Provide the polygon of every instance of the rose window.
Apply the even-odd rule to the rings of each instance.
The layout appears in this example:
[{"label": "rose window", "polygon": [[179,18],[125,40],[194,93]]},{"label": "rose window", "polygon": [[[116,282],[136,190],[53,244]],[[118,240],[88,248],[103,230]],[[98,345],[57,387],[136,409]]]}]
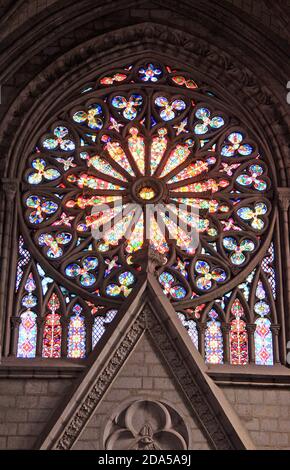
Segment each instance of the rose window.
[{"label": "rose window", "polygon": [[[153,252],[159,253],[161,262],[156,273],[162,290],[184,317],[189,309],[193,310],[225,294],[240,285],[242,278],[247,279],[267,248],[264,241],[273,227],[271,173],[268,169],[266,155],[258,140],[244,122],[230,111],[230,104],[221,100],[218,93],[195,81],[189,73],[178,72],[174,68],[150,61],[145,61],[96,77],[87,85],[48,123],[36,142],[23,175],[23,237],[27,244],[33,239],[33,254],[40,266],[46,266],[50,277],[57,280],[67,290],[92,305],[117,307],[134,292],[144,267],[143,260]],[[207,320],[218,329],[218,311]],[[259,319],[269,318],[266,307],[261,309]],[[73,314],[80,321],[84,306]],[[33,307],[23,307],[33,312]]]}]

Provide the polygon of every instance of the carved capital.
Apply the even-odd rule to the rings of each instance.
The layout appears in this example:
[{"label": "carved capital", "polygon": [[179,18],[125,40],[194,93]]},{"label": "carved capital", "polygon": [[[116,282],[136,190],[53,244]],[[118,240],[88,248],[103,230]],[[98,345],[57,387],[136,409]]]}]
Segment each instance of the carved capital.
[{"label": "carved capital", "polygon": [[271,324],[270,329],[273,334],[273,335],[278,336],[281,328],[280,325],[275,324]]},{"label": "carved capital", "polygon": [[290,203],[290,188],[286,188],[282,187],[283,188],[277,188],[277,193],[279,205],[282,211],[288,211]]},{"label": "carved capital", "polygon": [[17,191],[19,187],[19,183],[18,181],[13,179],[9,179],[3,178],[1,181],[1,186],[6,198],[6,200],[8,203],[12,202],[15,198]]},{"label": "carved capital", "polygon": [[246,330],[247,330],[249,334],[254,334],[254,333],[256,329],[256,325],[255,323],[251,324],[249,322],[246,326]]},{"label": "carved capital", "polygon": [[225,333],[226,333],[230,332],[231,328],[231,325],[227,323],[222,323],[221,328],[221,330]]},{"label": "carved capital", "polygon": [[13,329],[19,326],[21,322],[21,318],[19,317],[13,316],[13,318],[12,316],[10,320],[11,326],[12,330]]}]

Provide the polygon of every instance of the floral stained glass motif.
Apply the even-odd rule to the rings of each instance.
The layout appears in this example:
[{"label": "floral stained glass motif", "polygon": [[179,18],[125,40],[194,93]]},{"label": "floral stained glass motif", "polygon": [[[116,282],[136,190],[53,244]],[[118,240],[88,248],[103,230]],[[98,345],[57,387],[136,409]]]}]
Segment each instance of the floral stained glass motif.
[{"label": "floral stained glass motif", "polygon": [[248,363],[248,337],[246,329],[246,323],[242,318],[244,315],[244,310],[239,300],[237,298],[233,304],[231,310],[232,316],[235,318],[231,321],[230,332],[230,360],[231,364],[237,365],[241,364],[244,365]]},{"label": "floral stained glass motif", "polygon": [[270,319],[261,317],[255,321],[256,329],[254,334],[255,348],[256,357],[255,361],[257,365],[273,365],[273,342],[272,333],[270,328],[271,324]]},{"label": "floral stained glass motif", "polygon": [[43,345],[42,356],[48,358],[57,358],[61,356],[61,334],[62,336],[61,318],[60,314],[56,312],[59,311],[60,305],[57,295],[54,292],[49,300],[47,305],[49,312],[46,316],[44,326],[43,341]]},{"label": "floral stained glass motif", "polygon": [[[79,99],[66,104],[54,121],[58,123],[38,137],[23,174],[22,217],[26,232],[25,239],[34,240],[34,254],[37,258],[38,289],[23,294],[25,271],[33,263],[22,246],[17,269],[17,294],[24,298],[19,315],[28,310],[38,315],[41,306],[45,325],[42,343],[44,357],[58,357],[68,341],[67,357],[83,357],[87,354],[86,343],[90,344],[93,327],[86,328],[87,309],[81,299],[107,306],[108,298],[113,312],[132,294],[146,265],[146,257],[153,251],[160,261],[157,277],[163,292],[180,313],[214,300],[214,292],[218,289],[218,297],[227,306],[232,294],[227,291],[229,281],[235,297],[250,302],[254,277],[250,278],[248,267],[251,261],[258,258],[268,232],[273,226],[275,201],[272,201],[271,172],[268,168],[266,152],[247,125],[225,111],[221,99],[187,73],[149,59],[114,70],[107,70],[82,89]],[[206,361],[213,363],[223,363],[223,338],[221,334],[221,321],[212,303],[207,326],[206,345]],[[246,319],[231,312],[233,346],[239,352],[233,353],[232,364],[247,363],[241,351],[243,329]],[[50,307],[47,300],[38,303],[36,291],[46,295],[52,284],[62,276],[60,307]],[[269,299],[256,299],[252,308],[260,324],[272,321]],[[276,293],[273,249],[262,266],[264,276]],[[63,303],[70,311],[65,313],[70,319],[68,338],[62,338]],[[184,324],[196,342],[195,323]],[[96,324],[106,315],[99,313],[93,317]],[[191,322],[187,313],[184,322]]]},{"label": "floral stained glass motif", "polygon": [[19,333],[17,355],[18,358],[34,358],[36,353],[37,328],[36,321],[37,316],[34,312],[30,310],[25,310],[20,316],[21,322],[19,328]]},{"label": "floral stained glass motif", "polygon": [[271,322],[269,318],[271,311],[270,306],[268,302],[266,292],[264,288],[263,284],[261,280],[259,280],[256,290],[256,298],[257,300],[254,306],[254,311],[258,317],[255,321],[256,327],[254,335],[255,349],[255,361],[257,365],[273,365],[273,340],[271,328]]},{"label": "floral stained glass motif", "polygon": [[68,354],[67,354],[69,358],[81,358],[85,357],[86,353],[86,338],[85,319],[82,313],[82,308],[79,304],[75,304],[73,308],[73,313],[70,318],[68,333]]},{"label": "floral stained glass motif", "polygon": [[207,363],[214,364],[223,364],[223,338],[221,328],[221,324],[218,320],[218,313],[213,309],[209,312],[209,316],[210,320],[207,323],[205,334],[205,359]]}]

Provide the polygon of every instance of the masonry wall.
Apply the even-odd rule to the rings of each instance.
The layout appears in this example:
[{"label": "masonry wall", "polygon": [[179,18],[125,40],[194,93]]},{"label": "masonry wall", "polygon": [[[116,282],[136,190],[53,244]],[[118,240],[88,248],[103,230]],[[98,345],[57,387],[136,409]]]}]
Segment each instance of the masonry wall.
[{"label": "masonry wall", "polygon": [[170,403],[174,406],[184,419],[190,432],[191,441],[190,448],[194,450],[202,449],[206,450],[210,449],[209,443],[203,433],[195,419],[189,413],[182,396],[175,383],[173,378],[164,365],[154,346],[145,334],[136,347],[122,370],[112,385],[110,390],[104,398],[100,407],[93,416],[77,442],[74,446],[74,450],[96,450],[103,449],[103,430],[112,413],[118,406],[122,402],[132,397],[138,397],[156,399],[163,399]]},{"label": "masonry wall", "polygon": [[71,386],[73,380],[67,379],[38,379],[34,378],[24,379],[0,379],[0,449],[30,449],[34,447],[37,438],[48,421],[52,413],[60,403],[67,391]]},{"label": "masonry wall", "polygon": [[[114,382],[99,408],[83,432],[74,449],[93,449],[97,450],[103,448],[103,430],[114,409],[123,401],[133,397],[147,397],[166,400],[176,407],[185,419],[190,430],[192,450],[211,448],[197,422],[190,414],[180,392],[173,379],[147,338],[143,339],[138,345],[119,375]],[[0,449],[29,449],[34,447],[38,435],[42,432],[52,413],[64,398],[73,383],[73,379],[62,378],[54,379],[45,379],[31,378],[27,379],[5,378],[0,378]],[[258,449],[290,449],[290,387],[244,386],[231,384],[221,387],[227,398],[239,416],[244,425],[249,432]]]},{"label": "masonry wall", "polygon": [[222,388],[225,394],[249,432],[257,448],[264,449],[290,449],[290,387],[279,388],[267,387],[263,386],[259,387],[253,386],[230,386],[222,386]]}]

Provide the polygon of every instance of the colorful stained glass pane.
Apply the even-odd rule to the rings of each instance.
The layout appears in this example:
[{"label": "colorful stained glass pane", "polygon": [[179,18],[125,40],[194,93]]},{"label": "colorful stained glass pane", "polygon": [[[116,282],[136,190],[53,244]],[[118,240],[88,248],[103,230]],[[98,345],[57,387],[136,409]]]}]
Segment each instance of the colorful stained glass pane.
[{"label": "colorful stained glass pane", "polygon": [[207,179],[209,180],[193,183],[185,186],[181,186],[177,188],[172,189],[172,191],[177,192],[191,192],[195,193],[210,192],[214,193],[221,190],[226,187],[229,186],[229,181],[225,180],[221,180]]},{"label": "colorful stained glass pane", "polygon": [[143,137],[139,135],[139,132],[137,128],[132,127],[129,132],[130,132],[130,136],[128,139],[128,146],[132,156],[136,163],[138,168],[142,175],[143,173],[144,175],[145,167],[145,146],[144,139]]},{"label": "colorful stained glass pane", "polygon": [[21,322],[19,326],[19,331],[17,353],[17,358],[34,358],[36,354],[37,327],[36,322],[37,315],[31,310],[27,310],[20,315]]},{"label": "colorful stained glass pane", "polygon": [[185,161],[188,157],[190,154],[191,143],[183,145],[178,144],[175,149],[171,152],[164,168],[160,176],[164,176],[170,172]]},{"label": "colorful stained glass pane", "polygon": [[151,147],[150,159],[151,169],[151,174],[153,174],[157,168],[166,150],[168,142],[167,135],[167,130],[164,128],[160,128],[158,131],[158,136],[153,137]]},{"label": "colorful stained glass pane", "polygon": [[182,100],[175,100],[170,102],[166,97],[157,97],[155,100],[155,104],[161,109],[160,113],[160,117],[165,121],[169,121],[173,119],[178,113],[178,112],[182,111],[186,109],[186,103]]},{"label": "colorful stained glass pane", "polygon": [[122,167],[132,176],[134,176],[134,173],[129,162],[124,150],[123,149],[119,142],[115,141],[112,141],[110,137],[105,135],[103,135],[102,139],[105,144],[104,149],[107,150],[111,158],[115,161]]},{"label": "colorful stained glass pane", "polygon": [[97,104],[93,104],[95,105],[91,105],[87,111],[81,110],[74,113],[73,118],[74,121],[80,124],[85,124],[90,128],[96,130],[100,130],[103,126],[103,121],[100,116],[102,115],[102,107]]},{"label": "colorful stained glass pane", "polygon": [[270,320],[266,318],[259,318],[255,321],[256,327],[254,335],[255,351],[255,363],[258,365],[265,365],[269,366],[273,365],[273,344],[272,333],[270,328],[271,324]]},{"label": "colorful stained glass pane", "polygon": [[217,315],[214,311],[215,315],[210,315],[212,312],[208,315],[213,318],[207,322],[207,326],[205,332],[205,359],[207,363],[214,364],[223,364],[223,338],[221,328],[221,323],[216,320]]},{"label": "colorful stained glass pane", "polygon": [[112,100],[112,106],[122,111],[123,116],[128,120],[132,120],[136,118],[138,112],[143,102],[143,99],[141,95],[137,94],[132,94],[128,100],[123,96],[115,96]]},{"label": "colorful stained glass pane", "polygon": [[248,338],[245,321],[240,318],[244,316],[244,311],[240,301],[236,299],[232,305],[231,312],[234,318],[230,324],[230,360],[231,364],[238,365],[244,365],[248,363]]},{"label": "colorful stained glass pane", "polygon": [[126,251],[130,253],[134,252],[142,248],[143,244],[144,234],[144,219],[143,212],[142,212],[127,242],[127,244]]},{"label": "colorful stained glass pane", "polygon": [[48,358],[59,358],[61,355],[61,334],[62,330],[60,320],[60,315],[54,312],[47,315],[45,319],[44,329],[43,336],[43,343],[42,356]]},{"label": "colorful stained glass pane", "polygon": [[168,181],[168,183],[174,183],[172,182],[182,181],[186,179],[195,177],[201,174],[208,172],[211,165],[212,165],[216,162],[216,158],[215,157],[211,157],[206,160],[207,161],[198,160],[194,163],[191,163],[190,165]]},{"label": "colorful stained glass pane", "polygon": [[112,167],[112,165],[98,155],[94,155],[93,157],[89,158],[88,162],[88,166],[92,166],[97,170],[107,175],[110,175],[115,178],[123,181],[127,180],[117,171]]},{"label": "colorful stained glass pane", "polygon": [[81,358],[85,357],[86,353],[86,336],[85,321],[84,317],[81,313],[82,309],[77,303],[73,309],[73,313],[70,318],[68,332],[68,354],[67,354],[69,358]]},{"label": "colorful stained glass pane", "polygon": [[150,215],[149,231],[149,237],[148,236],[148,232],[146,236],[149,238],[150,242],[151,247],[155,250],[163,254],[169,251],[169,248],[165,238],[159,226],[154,217],[154,213]]}]

